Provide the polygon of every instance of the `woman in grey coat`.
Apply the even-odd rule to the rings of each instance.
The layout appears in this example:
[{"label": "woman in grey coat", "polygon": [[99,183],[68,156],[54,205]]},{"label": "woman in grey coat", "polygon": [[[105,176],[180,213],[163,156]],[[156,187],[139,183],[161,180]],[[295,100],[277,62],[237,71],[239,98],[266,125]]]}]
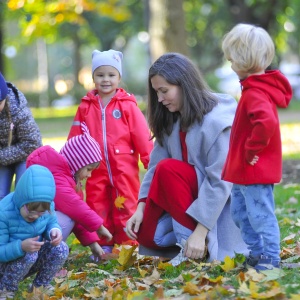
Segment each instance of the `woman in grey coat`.
[{"label": "woman in grey coat", "polygon": [[221,180],[221,171],[227,155],[230,132],[236,108],[236,100],[230,96],[222,94],[214,94],[210,91],[197,68],[187,57],[177,53],[168,53],[161,56],[151,67],[149,71],[148,119],[150,128],[155,139],[155,145],[150,157],[150,163],[142,183],[139,194],[139,203],[136,211],[127,223],[126,230],[129,237],[137,240],[140,244],[140,253],[170,257],[174,256],[174,246],[178,245],[177,252],[181,249],[178,255],[171,260],[171,264],[177,265],[189,258],[194,259],[203,258],[208,248],[208,261],[215,260],[224,260],[225,256],[233,257],[237,252],[247,255],[248,251],[241,237],[238,229],[232,221],[230,213],[230,196],[232,184]]},{"label": "woman in grey coat", "polygon": [[40,130],[34,119],[30,110],[27,105],[27,101],[24,95],[12,84],[6,81],[0,72],[0,200],[5,196],[10,193],[11,185],[15,174],[15,185],[26,169],[26,158],[31,152],[42,145]]}]

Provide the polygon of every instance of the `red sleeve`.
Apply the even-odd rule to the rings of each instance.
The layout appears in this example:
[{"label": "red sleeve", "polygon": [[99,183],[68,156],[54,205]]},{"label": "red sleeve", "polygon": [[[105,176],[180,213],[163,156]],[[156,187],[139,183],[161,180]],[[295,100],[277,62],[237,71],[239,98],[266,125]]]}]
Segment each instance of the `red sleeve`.
[{"label": "red sleeve", "polygon": [[[67,178],[58,174],[54,174],[55,181],[56,185],[56,189],[55,204],[56,210],[60,211],[68,216],[77,223],[81,224],[85,229],[91,232],[95,231],[103,224],[103,220],[95,211],[90,208],[80,195],[76,193],[75,188],[75,184],[72,178]],[[72,183],[69,181],[73,181]]]},{"label": "red sleeve", "polygon": [[84,120],[84,117],[86,113],[87,109],[87,104],[84,102],[82,102],[79,106],[76,113],[71,126],[70,131],[68,135],[68,140],[74,136],[76,136],[82,134],[81,126],[81,122],[85,121]]},{"label": "red sleeve", "polygon": [[135,148],[140,155],[140,159],[143,164],[145,169],[147,170],[150,158],[150,154],[153,148],[153,141],[149,139],[151,138],[151,134],[145,117],[139,108],[136,103],[131,103],[130,110],[127,117],[128,118],[129,128],[133,143]]},{"label": "red sleeve", "polygon": [[73,233],[74,233],[76,237],[80,242],[83,246],[87,246],[95,242],[98,242],[99,240],[98,234],[95,232],[90,232],[86,230],[83,226],[77,223],[74,227],[73,229]]}]

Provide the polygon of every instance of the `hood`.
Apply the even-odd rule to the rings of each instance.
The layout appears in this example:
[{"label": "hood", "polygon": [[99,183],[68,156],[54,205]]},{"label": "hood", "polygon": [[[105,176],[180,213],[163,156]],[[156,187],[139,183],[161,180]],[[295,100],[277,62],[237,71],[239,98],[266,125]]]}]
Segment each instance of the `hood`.
[{"label": "hood", "polygon": [[24,172],[19,181],[17,185],[14,193],[12,199],[15,203],[18,208],[20,208],[25,204],[33,202],[47,202],[51,204],[54,200],[55,194],[56,189],[54,179],[52,173],[46,168],[42,166],[38,165],[32,165]]},{"label": "hood", "polygon": [[11,115],[16,115],[19,113],[19,109],[20,110],[27,106],[27,101],[23,93],[16,88],[12,83],[8,82],[7,83],[8,88],[9,102]]},{"label": "hood", "polygon": [[278,107],[283,108],[287,107],[292,97],[292,89],[290,84],[287,78],[278,70],[272,70],[270,71],[266,71],[265,74],[257,75],[252,75],[241,81],[242,88],[244,93],[249,88],[254,88],[259,89],[263,91],[270,96],[270,98]]},{"label": "hood", "polygon": [[[134,95],[127,92],[123,89],[122,88],[118,88],[116,93],[112,99],[112,101],[124,101],[124,100],[128,101],[132,101],[136,103],[136,100]],[[88,92],[87,95],[82,98],[82,101],[86,100],[87,101],[96,101],[98,104],[98,93],[96,89],[93,90]]]}]

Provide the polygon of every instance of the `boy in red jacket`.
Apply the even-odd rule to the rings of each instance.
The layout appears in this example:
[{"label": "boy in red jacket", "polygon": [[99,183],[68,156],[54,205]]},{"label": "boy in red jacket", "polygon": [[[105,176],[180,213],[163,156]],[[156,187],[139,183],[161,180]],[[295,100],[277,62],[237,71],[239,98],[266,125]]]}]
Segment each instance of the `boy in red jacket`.
[{"label": "boy in red jacket", "polygon": [[91,135],[100,145],[103,157],[99,167],[93,172],[93,176],[86,181],[86,202],[104,221],[104,226],[113,234],[113,239],[108,243],[104,238],[98,242],[106,252],[111,252],[114,244],[135,243],[135,241],[129,241],[124,229],[127,221],[136,210],[138,194],[140,185],[139,176],[139,158],[146,170],[148,166],[150,153],[153,147],[153,143],[150,139],[150,132],[145,118],[138,106],[134,95],[128,93],[123,89],[118,87],[122,74],[122,53],[114,50],[102,51],[94,50],[92,54],[92,75],[95,86],[94,90],[90,91],[83,97],[76,114],[68,138],[81,134],[80,123],[85,122],[89,129]]},{"label": "boy in red jacket", "polygon": [[280,182],[282,173],[282,156],[279,119],[276,107],[287,108],[292,96],[292,89],[286,77],[277,70],[265,71],[274,58],[275,50],[273,42],[268,33],[262,28],[247,24],[238,24],[230,32],[226,34],[222,44],[222,48],[226,59],[230,61],[232,69],[239,76],[242,91],[232,128],[228,156],[222,172],[222,179],[234,183],[231,198],[231,211],[234,222],[240,229],[244,240],[250,250],[250,254],[246,262],[258,271],[280,267],[280,232],[277,219],[274,210],[275,206],[273,192],[274,183]]}]

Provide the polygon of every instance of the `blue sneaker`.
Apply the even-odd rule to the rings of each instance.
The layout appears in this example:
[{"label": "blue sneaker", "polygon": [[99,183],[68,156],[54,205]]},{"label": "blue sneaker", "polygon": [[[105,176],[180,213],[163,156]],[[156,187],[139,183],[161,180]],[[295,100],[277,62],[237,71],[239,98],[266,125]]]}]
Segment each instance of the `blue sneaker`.
[{"label": "blue sneaker", "polygon": [[260,256],[254,256],[250,253],[248,257],[246,259],[243,264],[245,266],[243,267],[249,268],[247,267],[252,267],[254,268],[257,264],[259,260],[262,257]]},{"label": "blue sneaker", "polygon": [[271,270],[275,268],[280,268],[280,259],[276,259],[266,256],[262,255],[258,261],[255,267],[255,268],[257,272],[267,270]]},{"label": "blue sneaker", "polygon": [[105,253],[112,253],[113,246],[103,245],[105,246],[101,246],[101,247]]}]

